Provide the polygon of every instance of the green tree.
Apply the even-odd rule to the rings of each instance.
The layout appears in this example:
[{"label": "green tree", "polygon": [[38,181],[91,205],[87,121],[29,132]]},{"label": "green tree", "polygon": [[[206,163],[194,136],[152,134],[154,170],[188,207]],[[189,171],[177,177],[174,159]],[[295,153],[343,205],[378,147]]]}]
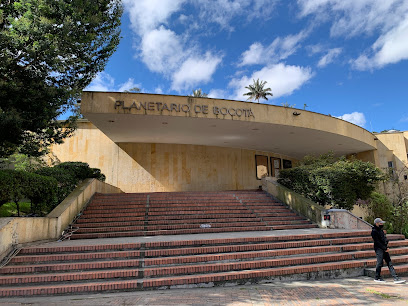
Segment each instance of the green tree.
[{"label": "green tree", "polygon": [[332,152],[318,157],[308,156],[301,160],[298,166],[291,169],[285,169],[281,171],[278,181],[281,184],[297,192],[322,205],[332,205],[339,208],[352,209],[359,199],[367,200],[375,188],[377,182],[385,179],[385,175],[374,165],[370,163],[355,159],[347,159],[343,157],[336,159]]},{"label": "green tree", "polygon": [[141,89],[137,87],[133,87],[129,89],[124,91],[126,93],[140,93],[141,91]]},{"label": "green tree", "polygon": [[0,2],[0,157],[6,157],[18,151],[33,156],[39,156],[45,154],[49,145],[62,142],[64,138],[70,136],[75,128],[76,116],[71,116],[64,123],[55,120],[61,115],[73,109],[82,90],[90,83],[97,73],[103,70],[108,59],[116,49],[120,39],[120,20],[122,13],[122,6],[120,0],[97,0],[93,1],[83,0],[8,0]]},{"label": "green tree", "polygon": [[249,92],[243,94],[244,96],[248,96],[248,100],[257,100],[259,104],[259,102],[260,98],[267,100],[268,100],[267,96],[274,96],[271,92],[271,88],[264,88],[267,82],[265,81],[259,81],[259,79],[255,80],[257,81],[253,80],[253,84],[245,87],[245,88],[249,90]]},{"label": "green tree", "polygon": [[190,96],[195,97],[208,97],[208,94],[203,92],[201,89],[197,89],[192,91],[192,95]]}]

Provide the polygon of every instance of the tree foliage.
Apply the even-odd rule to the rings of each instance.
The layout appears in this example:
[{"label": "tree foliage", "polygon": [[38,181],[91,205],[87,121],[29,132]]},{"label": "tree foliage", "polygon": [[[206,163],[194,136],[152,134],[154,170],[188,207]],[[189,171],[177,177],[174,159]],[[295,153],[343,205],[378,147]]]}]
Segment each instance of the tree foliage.
[{"label": "tree foliage", "polygon": [[90,83],[97,73],[103,70],[108,59],[116,49],[120,38],[120,19],[122,12],[121,2],[117,0],[97,0],[93,1],[81,0],[6,0],[0,2],[0,157],[9,156],[17,151],[30,155],[39,156],[46,153],[46,149],[50,144],[62,142],[64,138],[71,135],[75,127],[75,115],[64,122],[60,122],[55,119],[73,108],[82,90]]},{"label": "tree foliage", "polygon": [[0,206],[10,201],[15,203],[17,207],[18,215],[20,214],[19,203],[23,198],[29,199],[31,203],[31,213],[40,214],[44,212],[49,212],[67,197],[78,185],[81,181],[87,178],[95,178],[104,181],[105,177],[98,168],[90,168],[87,163],[75,162],[65,162],[53,167],[45,167],[38,169],[34,172],[19,170],[6,169],[0,170]]},{"label": "tree foliage", "polygon": [[192,91],[192,95],[190,96],[195,97],[208,97],[208,94],[203,92],[202,89],[197,89]]},{"label": "tree foliage", "polygon": [[271,88],[264,88],[267,82],[265,81],[259,81],[259,79],[255,80],[257,81],[253,80],[253,84],[245,87],[245,88],[249,90],[249,92],[243,94],[244,96],[248,96],[248,100],[257,100],[258,104],[261,98],[267,100],[268,100],[267,96],[274,96],[271,92]]},{"label": "tree foliage", "polygon": [[301,194],[322,205],[332,205],[339,208],[352,209],[358,199],[368,199],[375,188],[377,183],[385,178],[381,170],[371,163],[353,159],[349,160],[343,157],[338,159],[331,153],[327,153],[319,157],[307,156],[301,161],[297,167],[281,170],[278,182],[283,185]]}]

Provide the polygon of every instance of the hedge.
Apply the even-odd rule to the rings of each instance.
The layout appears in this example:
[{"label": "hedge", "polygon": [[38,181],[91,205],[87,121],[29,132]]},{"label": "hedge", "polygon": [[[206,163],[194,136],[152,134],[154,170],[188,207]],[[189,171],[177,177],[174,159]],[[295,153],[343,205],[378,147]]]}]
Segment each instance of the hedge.
[{"label": "hedge", "polygon": [[96,178],[104,182],[105,177],[98,168],[90,168],[87,163],[75,162],[67,162],[51,167],[45,167],[35,170],[35,172],[30,172],[19,170],[12,170],[8,169],[0,170],[0,207],[4,204],[10,201],[16,203],[18,214],[20,216],[19,203],[22,199],[26,198],[31,201],[31,212],[40,215],[44,212],[49,212],[67,197],[77,186],[81,181],[87,178]]},{"label": "hedge", "polygon": [[371,163],[355,159],[349,160],[343,157],[339,159],[335,159],[331,153],[316,158],[310,157],[306,157],[297,167],[289,169],[282,170],[278,179],[279,183],[297,192],[322,205],[331,205],[338,208],[352,209],[358,199],[368,199],[375,188],[377,182],[383,180],[384,176],[380,170]]}]

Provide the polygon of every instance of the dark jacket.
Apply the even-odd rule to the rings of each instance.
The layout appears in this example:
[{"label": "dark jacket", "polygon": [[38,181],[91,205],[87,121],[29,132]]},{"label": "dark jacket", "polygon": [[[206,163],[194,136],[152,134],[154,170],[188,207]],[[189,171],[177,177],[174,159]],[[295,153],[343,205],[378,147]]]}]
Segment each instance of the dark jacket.
[{"label": "dark jacket", "polygon": [[374,242],[374,250],[381,249],[385,251],[387,249],[388,241],[385,234],[383,230],[376,226],[373,226],[371,234],[372,237]]}]

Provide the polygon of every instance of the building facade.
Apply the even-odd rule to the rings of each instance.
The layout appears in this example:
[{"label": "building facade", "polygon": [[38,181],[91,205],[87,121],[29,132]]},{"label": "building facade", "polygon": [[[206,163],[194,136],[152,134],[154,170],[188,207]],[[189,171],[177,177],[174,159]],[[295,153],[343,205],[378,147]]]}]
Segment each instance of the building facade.
[{"label": "building facade", "polygon": [[83,92],[80,110],[86,119],[80,120],[74,136],[67,139],[64,144],[52,146],[52,155],[60,161],[80,161],[89,163],[91,167],[100,168],[106,176],[106,182],[120,188],[126,192],[195,191],[234,190],[259,188],[261,177],[268,176],[277,177],[281,169],[290,167],[305,155],[326,153],[332,151],[337,155],[354,156],[359,159],[372,162],[381,168],[393,167],[403,181],[406,174],[403,170],[407,163],[408,132],[373,134],[358,126],[340,119],[308,111],[272,105],[226,100],[163,95],[107,92]]}]

